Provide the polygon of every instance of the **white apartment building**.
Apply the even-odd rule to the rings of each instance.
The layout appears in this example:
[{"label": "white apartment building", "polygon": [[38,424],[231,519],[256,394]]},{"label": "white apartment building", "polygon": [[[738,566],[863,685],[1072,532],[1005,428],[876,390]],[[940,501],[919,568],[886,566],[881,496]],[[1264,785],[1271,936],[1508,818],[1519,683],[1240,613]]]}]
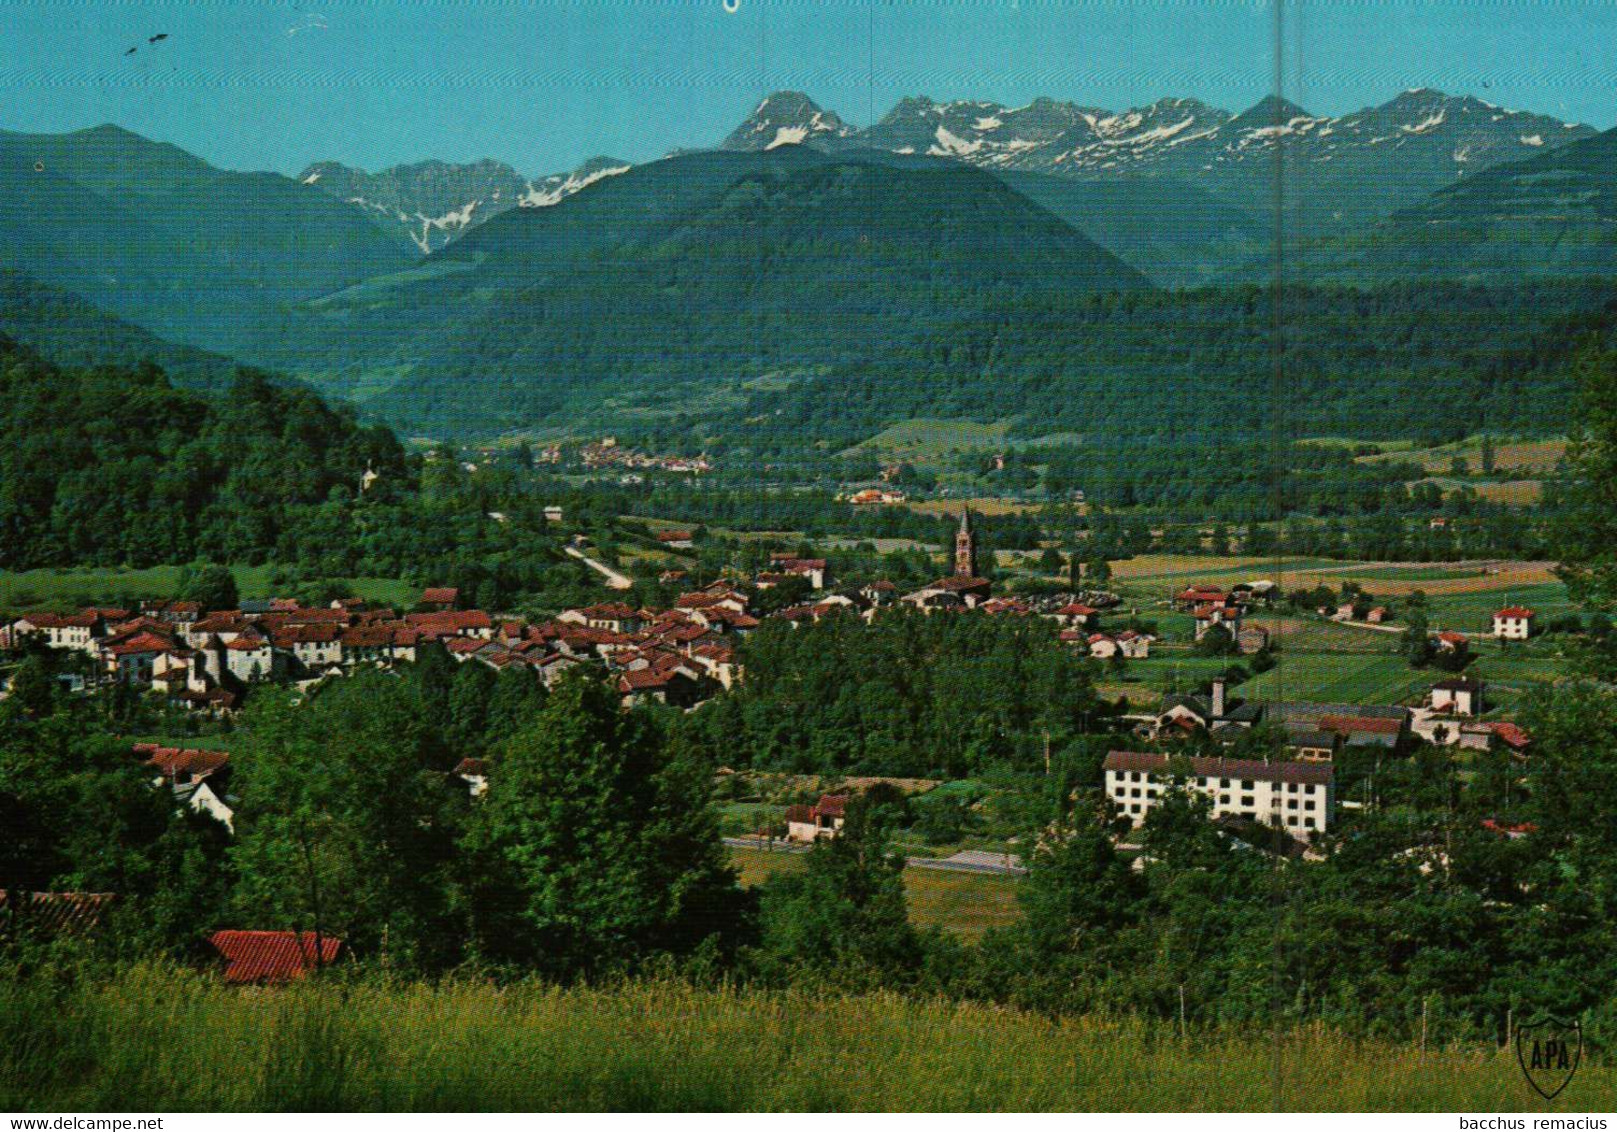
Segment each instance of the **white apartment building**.
[{"label": "white apartment building", "polygon": [[1241,760],[1217,758],[1187,758],[1152,753],[1112,751],[1104,762],[1105,794],[1137,827],[1174,782],[1169,770],[1171,761],[1190,766],[1185,785],[1210,797],[1213,817],[1243,817],[1265,822],[1300,838],[1307,838],[1327,830],[1334,807],[1334,776],[1331,764],[1314,762]]}]

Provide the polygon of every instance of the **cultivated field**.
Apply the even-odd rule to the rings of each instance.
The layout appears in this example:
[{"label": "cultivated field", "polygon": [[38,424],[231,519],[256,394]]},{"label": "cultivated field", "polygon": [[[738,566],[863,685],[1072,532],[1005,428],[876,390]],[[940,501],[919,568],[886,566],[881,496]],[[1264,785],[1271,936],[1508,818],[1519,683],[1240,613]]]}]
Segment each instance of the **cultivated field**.
[{"label": "cultivated field", "polygon": [[[121,567],[83,567],[40,569],[21,572],[0,572],[0,609],[44,608],[71,609],[124,597],[162,599],[174,597],[179,588],[182,569],[176,565],[136,569]],[[419,589],[399,580],[383,578],[333,579],[367,599],[409,607],[419,595]],[[276,596],[275,566],[231,566],[242,598],[264,598]]]},{"label": "cultivated field", "polygon": [[[1015,896],[1018,882],[1015,877],[951,872],[920,868],[906,868],[904,876],[910,919],[917,927],[937,927],[969,940],[977,940],[988,928],[1013,924],[1019,914]],[[757,885],[776,871],[803,868],[805,854],[731,848],[731,861],[739,867],[743,886]]]},{"label": "cultivated field", "polygon": [[1490,1048],[1420,1050],[1415,1043],[1360,1042],[1318,1027],[1244,1032],[1193,1029],[1183,1038],[1168,1024],[1096,1018],[1056,1020],[1004,1008],[876,995],[850,997],[813,987],[785,992],[701,990],[673,982],[642,981],[602,988],[558,988],[530,982],[504,988],[474,980],[427,984],[353,980],[334,970],[319,982],[271,992],[233,989],[194,971],[148,967],[126,970],[105,981],[0,983],[0,1108],[16,1111],[462,1111],[501,1110],[762,1111],[1057,1111],[1082,1110],[1611,1111],[1617,1104],[1613,1071],[1589,1058],[1556,1104],[1544,1103],[1524,1082],[1512,1051]]}]

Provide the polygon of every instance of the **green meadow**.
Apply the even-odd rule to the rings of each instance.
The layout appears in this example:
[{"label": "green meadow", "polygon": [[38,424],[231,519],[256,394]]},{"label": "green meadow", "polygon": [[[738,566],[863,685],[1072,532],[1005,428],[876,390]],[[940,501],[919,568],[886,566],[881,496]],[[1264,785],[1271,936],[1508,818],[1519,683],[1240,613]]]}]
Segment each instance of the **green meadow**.
[{"label": "green meadow", "polygon": [[1352,1040],[1325,1028],[1177,1033],[1170,1024],[1098,1016],[1057,1020],[1000,1007],[880,994],[853,996],[825,990],[747,991],[651,980],[598,988],[561,988],[530,982],[505,987],[474,979],[398,984],[331,971],[317,982],[281,989],[237,989],[190,970],[137,966],[105,978],[0,983],[0,1108],[16,1111],[591,1111],[1048,1111],[1091,1110],[1608,1111],[1617,1106],[1617,1083],[1609,1066],[1586,1062],[1557,1103],[1544,1103],[1526,1085],[1511,1052],[1490,1047],[1444,1049]]},{"label": "green meadow", "polygon": [[[0,609],[65,608],[104,603],[119,597],[162,599],[171,598],[179,591],[183,566],[168,565],[145,568],[111,567],[44,568],[20,572],[0,571]],[[419,596],[419,589],[397,579],[379,578],[334,579],[352,589],[357,595],[370,600],[409,605]],[[243,598],[277,597],[274,579],[278,568],[272,565],[246,566],[231,566]]]}]

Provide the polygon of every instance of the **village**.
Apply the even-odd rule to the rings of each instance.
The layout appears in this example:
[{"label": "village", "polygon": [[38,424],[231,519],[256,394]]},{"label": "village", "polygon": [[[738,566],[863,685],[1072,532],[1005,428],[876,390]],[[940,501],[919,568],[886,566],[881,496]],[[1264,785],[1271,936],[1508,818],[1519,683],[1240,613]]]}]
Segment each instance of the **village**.
[{"label": "village", "polygon": [[[351,597],[312,607],[290,599],[243,600],[233,609],[205,609],[195,601],[153,600],[132,609],[91,606],[72,613],[34,612],[0,618],[0,651],[45,647],[72,658],[58,678],[77,694],[113,687],[134,690],[203,720],[228,720],[263,685],[283,685],[306,695],[363,667],[392,670],[438,648],[454,661],[523,673],[549,688],[569,670],[585,665],[606,675],[625,709],[649,703],[691,712],[744,679],[737,646],[769,619],[797,628],[834,615],[874,620],[885,610],[911,608],[925,614],[1044,618],[1055,623],[1060,642],[1110,670],[1151,657],[1156,633],[1112,624],[1146,624],[1119,614],[1120,597],[1104,590],[1034,597],[998,597],[980,571],[971,512],[962,509],[950,558],[954,571],[906,594],[886,580],[839,587],[826,560],[779,552],[751,580],[720,580],[679,594],[668,608],[649,609],[614,600],[568,609],[540,622],[470,607],[454,587],[428,587],[408,612]],[[1207,795],[1212,819],[1267,823],[1303,843],[1328,830],[1341,807],[1362,808],[1367,799],[1337,798],[1332,767],[1347,750],[1403,755],[1419,744],[1525,757],[1531,741],[1523,728],[1492,711],[1487,683],[1461,671],[1473,638],[1450,630],[1430,635],[1432,652],[1461,658],[1418,701],[1380,704],[1242,697],[1222,671],[1195,692],[1166,694],[1156,704],[1119,711],[1110,728],[1144,749],[1116,749],[1104,762],[1104,794],[1137,827],[1176,779]],[[1164,596],[1162,604],[1193,620],[1192,648],[1233,657],[1268,656],[1277,643],[1257,621],[1279,596],[1274,582],[1257,580],[1223,586],[1193,583]],[[134,749],[185,804],[230,825],[227,753],[145,742]],[[806,843],[836,835],[846,796],[833,794],[783,810],[782,835]],[[1485,635],[1506,643],[1533,636],[1535,611],[1511,604],[1497,609]],[[1358,600],[1317,609],[1322,619],[1379,630],[1387,610]],[[475,797],[488,789],[487,761],[468,757],[454,772]],[[805,593],[804,600],[762,613],[757,597],[788,583]],[[678,547],[689,533],[665,530],[663,544]],[[661,581],[677,585],[686,572],[665,569]],[[1252,737],[1262,734],[1268,745],[1254,755]]]}]

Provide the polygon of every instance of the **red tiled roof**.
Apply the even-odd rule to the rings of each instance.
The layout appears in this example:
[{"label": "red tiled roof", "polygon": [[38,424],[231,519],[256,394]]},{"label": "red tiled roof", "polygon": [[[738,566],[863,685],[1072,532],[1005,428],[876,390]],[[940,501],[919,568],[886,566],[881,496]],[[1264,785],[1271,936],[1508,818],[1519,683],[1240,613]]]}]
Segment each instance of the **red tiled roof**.
[{"label": "red tiled roof", "polygon": [[343,629],[340,638],[342,645],[346,648],[371,647],[382,647],[391,645],[394,640],[395,630],[385,625],[370,625]]},{"label": "red tiled roof", "polygon": [[449,587],[425,588],[420,599],[422,604],[454,604],[458,599],[458,588]]},{"label": "red tiled roof", "polygon": [[343,946],[341,939],[330,937],[320,938],[317,952],[315,932],[225,930],[215,932],[208,942],[227,962],[223,978],[229,983],[284,982],[304,977],[310,969],[328,965],[336,961]]},{"label": "red tiled roof", "polygon": [[574,611],[592,619],[610,619],[614,620],[635,619],[639,616],[636,610],[624,603],[603,603],[579,609]]},{"label": "red tiled roof", "polygon": [[1531,737],[1527,731],[1514,722],[1504,721],[1493,721],[1486,724],[1489,729],[1508,745],[1517,750],[1525,749],[1531,742]]},{"label": "red tiled roof", "polygon": [[843,817],[850,795],[842,794],[827,794],[821,796],[815,807],[817,814],[832,817]]},{"label": "red tiled roof", "polygon": [[320,607],[318,608],[302,608],[285,612],[281,619],[282,623],[288,625],[304,625],[322,623],[345,625],[351,621],[354,615],[348,609],[338,608]]},{"label": "red tiled roof", "polygon": [[1536,616],[1535,611],[1529,608],[1518,606],[1510,606],[1499,610],[1495,615],[1496,618],[1509,618],[1530,619]]},{"label": "red tiled roof", "polygon": [[1377,718],[1334,715],[1320,716],[1317,722],[1317,729],[1323,731],[1350,732],[1384,734],[1399,734],[1403,728],[1403,720],[1399,718]]},{"label": "red tiled roof", "polygon": [[170,747],[159,747],[148,744],[137,744],[134,748],[134,754],[147,756],[143,764],[154,767],[167,777],[173,778],[182,775],[201,777],[211,773],[229,762],[229,752],[211,750]]},{"label": "red tiled roof", "polygon": [[648,689],[665,687],[669,682],[673,673],[660,672],[652,668],[647,668],[623,673],[619,678],[618,684],[620,692],[627,693]]},{"label": "red tiled roof", "polygon": [[[1226,777],[1273,781],[1323,784],[1333,781],[1334,773],[1330,764],[1285,761],[1271,762],[1203,757],[1188,758],[1192,774],[1199,777]],[[1103,763],[1103,770],[1162,772],[1172,760],[1170,755],[1139,752],[1111,751]]]},{"label": "red tiled roof", "polygon": [[465,611],[448,611],[408,614],[405,620],[412,626],[425,631],[448,632],[491,628],[493,623],[489,615],[482,610],[467,610]]},{"label": "red tiled roof", "polygon": [[109,650],[116,656],[120,656],[150,652],[161,652],[171,650],[176,647],[173,641],[155,633],[143,631],[135,634],[111,646]]},{"label": "red tiled roof", "polygon": [[657,532],[656,537],[658,541],[666,542],[681,541],[691,541],[693,536],[691,531],[666,530]]},{"label": "red tiled roof", "polygon": [[291,625],[276,634],[276,644],[284,640],[290,644],[303,643],[307,644],[328,643],[341,640],[348,630],[342,625],[329,623]]},{"label": "red tiled roof", "polygon": [[937,580],[926,588],[941,590],[948,592],[960,592],[989,587],[990,583],[985,579],[962,575],[956,575]]},{"label": "red tiled roof", "polygon": [[486,776],[488,771],[488,765],[486,760],[468,757],[461,759],[452,772],[457,775],[468,776]]},{"label": "red tiled roof", "polygon": [[111,893],[46,892],[29,891],[13,893],[0,888],[0,923],[9,923],[53,935],[85,935],[96,929],[116,895]]}]

